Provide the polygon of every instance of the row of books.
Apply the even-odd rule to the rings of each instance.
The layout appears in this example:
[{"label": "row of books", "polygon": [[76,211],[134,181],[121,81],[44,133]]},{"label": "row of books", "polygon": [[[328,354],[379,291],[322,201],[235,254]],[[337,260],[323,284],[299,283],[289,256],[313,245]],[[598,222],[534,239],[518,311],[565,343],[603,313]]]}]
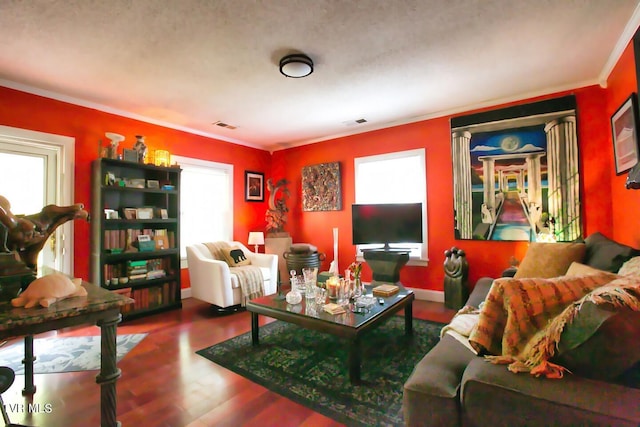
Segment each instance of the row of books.
[{"label": "row of books", "polygon": [[175,232],[164,229],[121,229],[119,230],[105,230],[103,244],[106,251],[111,252],[115,252],[114,250],[125,252],[130,251],[135,251],[139,236],[144,235],[149,236],[155,243],[156,250],[175,248]]},{"label": "row of books", "polygon": [[127,296],[134,299],[134,303],[122,307],[121,310],[122,315],[133,312],[152,309],[158,307],[170,304],[176,301],[177,282],[170,282],[159,286],[137,289],[127,288],[116,291]]},{"label": "row of books", "polygon": [[107,285],[113,285],[119,283],[112,283],[112,279],[117,279],[125,277],[133,281],[142,279],[147,280],[163,277],[168,274],[173,274],[174,268],[171,264],[172,258],[154,258],[154,259],[130,261],[123,262],[115,264],[104,264],[103,268],[104,280]]}]

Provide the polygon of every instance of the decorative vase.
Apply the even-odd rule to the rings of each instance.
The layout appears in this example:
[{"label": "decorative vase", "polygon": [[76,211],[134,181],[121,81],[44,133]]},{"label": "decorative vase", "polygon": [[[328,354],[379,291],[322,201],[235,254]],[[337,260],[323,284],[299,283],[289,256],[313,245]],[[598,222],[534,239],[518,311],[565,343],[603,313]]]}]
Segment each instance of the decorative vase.
[{"label": "decorative vase", "polygon": [[352,297],[354,300],[358,298],[364,294],[364,290],[362,282],[360,277],[359,275],[354,277],[354,288]]}]

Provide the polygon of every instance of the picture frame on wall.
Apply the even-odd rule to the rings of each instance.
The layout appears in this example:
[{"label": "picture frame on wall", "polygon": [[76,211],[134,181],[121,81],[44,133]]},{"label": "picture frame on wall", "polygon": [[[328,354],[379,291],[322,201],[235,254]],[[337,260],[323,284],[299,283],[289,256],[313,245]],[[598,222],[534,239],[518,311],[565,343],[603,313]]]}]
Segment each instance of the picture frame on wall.
[{"label": "picture frame on wall", "polygon": [[637,93],[632,93],[615,112],[611,118],[611,124],[616,174],[619,175],[629,170],[637,164],[639,159],[638,148],[638,116]]},{"label": "picture frame on wall", "polygon": [[245,201],[264,201],[264,174],[259,172],[249,171],[245,171]]}]

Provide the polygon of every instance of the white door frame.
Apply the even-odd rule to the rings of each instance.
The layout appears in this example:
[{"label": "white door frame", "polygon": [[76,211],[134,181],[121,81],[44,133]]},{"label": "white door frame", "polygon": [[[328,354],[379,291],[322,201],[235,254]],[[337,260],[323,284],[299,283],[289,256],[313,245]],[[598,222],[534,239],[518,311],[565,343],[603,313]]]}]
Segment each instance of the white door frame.
[{"label": "white door frame", "polygon": [[[59,172],[55,204],[62,206],[67,206],[74,203],[74,171],[75,149],[75,138],[61,135],[46,133],[0,125],[0,140],[5,142],[23,145],[55,147],[59,153],[57,168]],[[62,244],[60,252],[62,272],[72,275],[74,266],[73,237],[73,228],[71,223],[67,222],[59,228],[62,232],[61,238],[57,241]]]}]

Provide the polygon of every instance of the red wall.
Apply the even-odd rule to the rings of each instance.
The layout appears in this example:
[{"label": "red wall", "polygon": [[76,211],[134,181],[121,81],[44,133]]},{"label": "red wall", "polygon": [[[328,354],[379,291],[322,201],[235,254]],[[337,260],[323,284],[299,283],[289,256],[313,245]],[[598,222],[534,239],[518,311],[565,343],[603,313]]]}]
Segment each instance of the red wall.
[{"label": "red wall", "polygon": [[[609,176],[611,185],[610,190],[612,200],[615,204],[615,208],[612,213],[613,231],[612,237],[616,240],[640,248],[640,225],[637,220],[637,214],[640,210],[640,191],[628,190],[625,187],[627,172],[616,176],[613,158],[612,135],[608,128],[603,137],[607,150],[606,155],[611,167]],[[610,117],[632,92],[638,92],[633,48],[629,46],[616,65],[608,80],[607,96],[605,102],[605,116]]]},{"label": "red wall", "polygon": [[[291,182],[292,196],[289,203],[291,217],[287,228],[296,242],[311,242],[327,255],[325,269],[333,257],[332,227],[339,227],[339,268],[344,270],[355,257],[355,248],[351,243],[351,228],[350,205],[355,201],[354,174],[354,158],[396,151],[425,147],[427,159],[428,233],[429,267],[407,266],[401,272],[401,282],[411,287],[442,290],[444,277],[443,267],[444,251],[454,246],[464,249],[470,264],[470,280],[474,283],[477,278],[485,275],[496,276],[509,266],[509,258],[514,255],[521,260],[528,245],[523,242],[488,242],[455,240],[453,236],[453,190],[449,116],[406,125],[370,132],[276,152],[273,157],[273,165],[288,165],[281,171]],[[604,115],[602,99],[606,91],[598,87],[590,87],[574,91],[578,107],[578,130],[581,153],[581,171],[585,185],[583,198],[585,229],[587,234],[598,230],[611,235],[611,205],[609,191],[609,164],[602,159],[609,159],[609,154],[603,157],[601,149],[609,150],[609,144],[603,136],[608,128],[608,118]],[[301,212],[301,168],[308,165],[339,161],[342,169],[343,210],[329,212]],[[522,102],[566,95],[569,91],[546,97],[531,99]],[[365,279],[371,274],[365,266]]]},{"label": "red wall", "polygon": [[[6,88],[0,87],[0,124],[8,126],[74,137],[76,142],[75,169],[75,202],[84,203],[87,210],[91,208],[90,174],[92,161],[97,158],[99,141],[106,143],[105,132],[116,132],[127,137],[120,147],[131,148],[135,141],[135,135],[145,135],[145,141],[151,151],[161,148],[169,150],[172,154],[234,164],[234,239],[246,242],[249,231],[263,229],[266,203],[247,203],[244,199],[244,170],[260,171],[270,175],[271,157],[269,152],[212,139],[147,123]],[[89,278],[90,226],[86,223],[75,220],[75,250],[74,275],[84,278]],[[216,197],[216,194],[204,194],[203,197]],[[189,286],[187,281],[182,286]]]},{"label": "red wall", "polygon": [[[264,171],[266,178],[286,178],[290,181],[289,220],[286,228],[297,242],[311,242],[328,256],[322,268],[326,269],[333,256],[332,228],[339,227],[339,267],[342,271],[355,257],[355,248],[351,243],[350,206],[354,201],[354,157],[425,147],[427,159],[428,222],[429,267],[405,267],[400,278],[408,287],[441,290],[444,276],[442,267],[444,251],[455,245],[466,251],[470,265],[471,282],[484,275],[497,276],[507,265],[512,254],[521,259],[528,245],[523,242],[499,242],[457,241],[453,239],[452,179],[449,116],[327,141],[275,152],[272,157],[268,152],[228,143],[0,87],[0,124],[39,131],[71,136],[76,139],[75,200],[90,207],[90,163],[97,157],[99,140],[104,138],[105,130],[126,135],[125,146],[133,145],[135,134],[144,134],[150,149],[165,148],[174,154],[234,164],[234,204],[235,214],[234,239],[246,241],[249,230],[264,230],[264,214],[267,204],[244,202],[244,170]],[[585,235],[600,231],[621,241],[640,247],[640,227],[631,214],[640,209],[640,192],[624,190],[625,176],[615,176],[609,117],[632,91],[637,91],[632,47],[628,47],[610,76],[607,89],[594,86],[518,102],[522,103],[574,93],[578,107],[578,131],[581,154],[582,203]],[[336,161],[342,163],[342,211],[326,212],[301,212],[301,170],[303,166]],[[76,221],[75,252],[75,275],[88,278],[89,226]],[[371,274],[365,266],[365,279]],[[616,200],[616,210],[612,209],[612,200]]]}]

